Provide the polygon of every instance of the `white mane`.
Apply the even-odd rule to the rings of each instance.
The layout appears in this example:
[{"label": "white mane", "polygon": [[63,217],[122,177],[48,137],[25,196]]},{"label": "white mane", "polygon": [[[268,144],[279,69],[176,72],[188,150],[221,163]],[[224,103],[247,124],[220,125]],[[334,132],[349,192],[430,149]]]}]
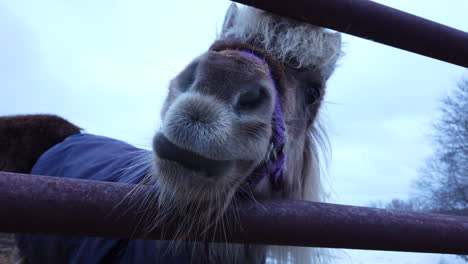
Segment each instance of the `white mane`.
[{"label": "white mane", "polygon": [[341,37],[339,33],[335,33],[320,27],[275,15],[255,8],[244,6],[237,7],[233,5],[227,13],[225,23],[220,37],[224,39],[233,39],[243,42],[261,46],[280,62],[291,65],[297,68],[302,68],[317,67],[324,71],[325,76],[328,78],[335,66],[335,64],[341,53]]}]

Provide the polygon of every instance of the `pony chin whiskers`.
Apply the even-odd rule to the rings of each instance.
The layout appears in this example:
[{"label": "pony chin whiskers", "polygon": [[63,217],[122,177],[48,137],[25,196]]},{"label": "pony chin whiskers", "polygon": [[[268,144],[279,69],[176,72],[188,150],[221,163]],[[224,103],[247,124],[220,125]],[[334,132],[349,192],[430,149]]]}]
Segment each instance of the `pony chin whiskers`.
[{"label": "pony chin whiskers", "polygon": [[[144,231],[148,233],[157,228],[161,229],[163,239],[171,240],[166,253],[177,252],[188,247],[191,252],[192,258],[197,259],[201,255],[206,263],[226,263],[241,264],[249,256],[263,251],[257,249],[264,246],[251,246],[239,244],[230,244],[225,242],[226,236],[232,226],[237,224],[239,216],[235,210],[238,200],[235,194],[238,187],[234,188],[215,189],[205,188],[193,189],[185,183],[178,184],[179,189],[168,188],[163,184],[158,184],[158,180],[155,180],[157,169],[154,162],[149,159],[143,159],[147,162],[152,162],[152,167],[143,181],[132,192],[137,192],[144,186],[151,185],[151,192],[147,192],[140,202],[141,220],[138,224],[148,226]],[[169,235],[166,230],[167,224],[176,221],[180,224]],[[208,231],[220,234],[222,241],[214,242],[216,237],[208,235]],[[173,193],[177,191],[184,192],[189,199],[181,199]],[[208,190],[208,199],[196,199]],[[233,209],[229,219],[224,216],[229,208]],[[201,238],[208,242],[194,242],[196,238]],[[253,256],[260,260],[263,255]],[[127,177],[132,177],[130,169]],[[144,162],[142,158],[137,162]],[[150,210],[155,208],[158,210]]]},{"label": "pony chin whiskers", "polygon": [[[139,224],[146,226],[145,232],[150,232],[156,228],[161,228],[162,234],[164,239],[172,240],[170,247],[176,250],[182,243],[194,243],[195,237],[201,237],[208,241],[214,241],[215,237],[209,237],[207,233],[209,229],[216,231],[224,237],[226,236],[226,229],[233,223],[224,218],[225,213],[230,206],[234,196],[236,188],[215,189],[202,186],[196,189],[190,188],[194,186],[188,186],[188,182],[180,182],[174,185],[161,184],[155,179],[157,170],[152,160],[153,165],[152,169],[141,183],[132,192],[136,192],[142,187],[149,184],[153,186],[151,192],[147,192],[139,203],[142,215]],[[178,225],[173,231],[172,235],[168,236],[165,228],[169,222],[177,221]],[[186,199],[181,199],[175,192],[180,192],[186,195]],[[141,159],[137,162],[148,162],[150,159]],[[222,243],[228,249],[230,248],[229,244]],[[132,178],[131,173],[127,173],[127,177]],[[177,186],[176,190],[175,188],[166,186]]]}]

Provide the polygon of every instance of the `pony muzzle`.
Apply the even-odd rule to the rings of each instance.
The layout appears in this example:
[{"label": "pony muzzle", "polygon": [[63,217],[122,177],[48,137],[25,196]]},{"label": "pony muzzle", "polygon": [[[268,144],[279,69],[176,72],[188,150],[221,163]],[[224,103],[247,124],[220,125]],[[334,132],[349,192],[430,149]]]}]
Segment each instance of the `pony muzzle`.
[{"label": "pony muzzle", "polygon": [[187,169],[196,172],[202,172],[200,174],[208,178],[216,179],[222,177],[234,164],[234,160],[215,160],[204,157],[199,154],[189,150],[181,148],[172,142],[162,133],[157,133],[153,139],[153,148],[157,156],[162,159],[174,162]]}]

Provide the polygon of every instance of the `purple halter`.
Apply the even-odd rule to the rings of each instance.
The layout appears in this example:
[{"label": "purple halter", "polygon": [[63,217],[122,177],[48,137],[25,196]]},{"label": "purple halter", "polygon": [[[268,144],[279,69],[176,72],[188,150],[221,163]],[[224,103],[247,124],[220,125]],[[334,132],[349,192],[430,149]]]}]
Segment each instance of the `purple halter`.
[{"label": "purple halter", "polygon": [[[277,85],[273,78],[270,68],[268,66],[268,74],[275,87],[275,102],[274,111],[272,117],[272,136],[270,141],[272,146],[269,155],[269,159],[263,164],[256,168],[252,174],[249,177],[246,184],[253,190],[264,177],[269,177],[272,185],[274,189],[279,189],[281,185],[281,177],[284,169],[285,161],[285,155],[284,146],[286,138],[285,137],[285,125],[283,117],[283,111]],[[267,64],[265,60],[250,52],[240,50],[236,51],[246,57],[252,58],[263,64]]]}]

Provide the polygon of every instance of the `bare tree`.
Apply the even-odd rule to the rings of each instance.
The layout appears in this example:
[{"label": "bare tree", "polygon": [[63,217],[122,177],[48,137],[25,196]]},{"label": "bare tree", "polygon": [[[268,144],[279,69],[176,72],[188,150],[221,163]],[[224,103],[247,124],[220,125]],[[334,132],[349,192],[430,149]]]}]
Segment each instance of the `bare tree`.
[{"label": "bare tree", "polygon": [[385,209],[392,210],[405,211],[420,212],[424,212],[429,211],[429,209],[426,204],[425,202],[418,198],[414,197],[407,200],[397,199],[393,199],[389,202],[375,201],[370,203],[369,206],[370,207]]},{"label": "bare tree", "polygon": [[460,82],[456,89],[442,101],[441,116],[435,125],[434,138],[434,153],[426,162],[422,169],[419,177],[416,182],[415,186],[418,191],[418,196],[426,201],[432,211],[437,211],[451,214],[464,215],[468,215],[468,77]]},{"label": "bare tree", "polygon": [[[460,82],[455,90],[443,100],[440,119],[435,123],[434,138],[435,147],[433,155],[426,162],[422,169],[419,177],[416,182],[415,186],[418,191],[419,199],[423,199],[432,212],[468,216],[468,77]],[[468,256],[458,256],[468,262]]]},{"label": "bare tree", "polygon": [[[468,216],[468,77],[460,82],[454,91],[445,98],[442,102],[441,115],[435,124],[433,137],[434,141],[434,152],[426,161],[421,170],[418,178],[415,182],[416,195],[408,200],[394,199],[388,203],[378,202],[372,202],[369,206],[374,207],[395,210],[423,212],[427,212]],[[468,262],[468,255],[459,255],[460,258]]]}]

